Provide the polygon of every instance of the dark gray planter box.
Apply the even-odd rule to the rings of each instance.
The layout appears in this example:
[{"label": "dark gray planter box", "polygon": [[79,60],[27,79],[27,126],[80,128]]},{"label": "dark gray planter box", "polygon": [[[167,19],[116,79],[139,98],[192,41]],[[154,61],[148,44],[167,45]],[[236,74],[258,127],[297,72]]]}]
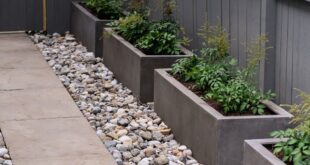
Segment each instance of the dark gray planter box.
[{"label": "dark gray planter box", "polygon": [[94,52],[97,58],[102,56],[102,45],[103,27],[105,27],[107,23],[109,23],[113,20],[103,20],[99,19],[82,6],[77,2],[72,2],[71,19],[70,30],[72,34],[74,34],[77,39],[77,40],[81,41],[83,45],[87,47],[88,51]]},{"label": "dark gray planter box", "polygon": [[244,160],[243,165],[254,165],[252,164],[259,165],[286,165],[283,161],[278,158],[270,151],[264,146],[268,145],[272,145],[275,144],[281,140],[278,139],[260,139],[256,140],[246,140],[244,144]]},{"label": "dark gray planter box", "polygon": [[159,68],[165,68],[169,67],[178,59],[188,57],[192,55],[192,54],[188,49],[182,48],[185,55],[146,55],[123,38],[117,34],[113,33],[113,30],[109,28],[105,28],[105,32],[111,35],[104,37],[103,44],[103,57],[104,63],[114,74],[117,79],[130,89],[139,98],[141,102],[153,102],[154,69]]},{"label": "dark gray planter box", "polygon": [[188,146],[192,149],[194,155],[201,163],[209,165],[241,165],[243,158],[243,144],[244,140],[249,139],[268,138],[270,133],[270,132],[287,128],[292,115],[287,112],[275,104],[269,101],[263,102],[277,115],[255,116],[224,116],[210,106],[198,96],[191,91],[169,74],[167,69],[158,69],[155,71],[154,96],[154,104],[155,110],[159,115],[173,131],[176,138],[179,142]]}]

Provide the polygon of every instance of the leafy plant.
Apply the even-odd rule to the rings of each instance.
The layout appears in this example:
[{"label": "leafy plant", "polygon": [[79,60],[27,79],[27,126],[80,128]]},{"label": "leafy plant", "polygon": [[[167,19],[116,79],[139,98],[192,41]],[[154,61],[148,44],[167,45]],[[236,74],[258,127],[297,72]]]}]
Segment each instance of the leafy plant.
[{"label": "leafy plant", "polygon": [[119,17],[123,16],[123,8],[122,10],[123,4],[123,0],[84,0],[84,4],[90,9],[95,12],[95,13],[99,18],[106,19],[118,19]]},{"label": "leafy plant", "polygon": [[179,32],[180,30],[179,25],[173,22],[167,21],[160,21],[162,22],[158,22],[151,24],[148,30],[149,32],[139,39],[136,45],[136,47],[142,50],[148,54],[169,54],[167,55],[180,54],[181,52],[181,45],[183,41],[178,37]]},{"label": "leafy plant", "polygon": [[181,30],[180,26],[175,22],[170,20],[166,20],[157,22],[153,22],[148,20],[146,15],[141,14],[137,12],[135,12],[110,24],[110,26],[114,27],[114,30],[118,33],[128,41],[147,54],[156,55],[164,54],[168,55],[172,55],[181,54],[181,45],[186,44],[186,40],[180,38],[179,34]]},{"label": "leafy plant", "polygon": [[190,57],[177,60],[177,62],[176,63],[172,65],[172,71],[171,71],[173,75],[178,76],[186,81],[194,80],[191,75],[195,67],[199,65],[203,65],[204,63],[203,59],[197,56],[198,55],[194,55]]},{"label": "leafy plant", "polygon": [[302,104],[284,105],[283,106],[289,108],[291,113],[295,116],[294,117],[292,121],[293,124],[297,124],[299,125],[295,128],[298,130],[304,131],[308,133],[310,136],[310,94],[298,89],[294,89],[299,92],[299,96],[297,97],[301,98],[302,102]]},{"label": "leafy plant", "polygon": [[204,47],[200,50],[201,55],[206,58],[209,62],[212,62],[223,59],[229,55],[228,51],[229,47],[228,40],[228,35],[225,29],[219,24],[215,26],[211,26],[208,22],[208,20],[206,20],[202,28],[198,34],[204,41],[203,44]]},{"label": "leafy plant", "polygon": [[254,115],[255,114],[263,115],[265,111],[266,106],[260,102],[264,100],[271,98],[273,95],[270,93],[267,94],[269,95],[265,95],[260,92],[254,87],[250,85],[245,81],[242,79],[237,78],[231,80],[226,83],[222,83],[218,85],[210,91],[204,96],[208,99],[213,100],[220,104],[223,109],[225,114],[236,112],[239,113],[243,113],[251,111]]},{"label": "leafy plant", "polygon": [[283,139],[275,145],[274,144],[273,153],[277,155],[283,156],[282,160],[285,162],[292,162],[296,165],[310,165],[310,95],[300,90],[298,90],[300,93],[299,97],[302,99],[302,103],[298,104],[290,105],[283,105],[290,108],[290,112],[295,116],[291,122],[298,125],[293,129],[289,129],[285,131],[276,131],[271,134],[272,137]]},{"label": "leafy plant", "polygon": [[134,44],[138,41],[141,37],[146,35],[149,27],[150,22],[142,15],[136,12],[133,13],[123,18],[121,18],[117,21],[112,24],[115,28],[114,28],[116,32],[120,33],[120,35],[130,42]]},{"label": "leafy plant", "polygon": [[292,162],[296,165],[309,165],[310,161],[310,135],[305,132],[301,131],[297,131],[293,129],[289,129],[285,131],[281,131],[273,132],[271,135],[276,138],[287,138],[287,140],[283,140],[275,145],[274,146],[273,153],[277,155],[282,156],[283,154],[282,160],[285,162]]},{"label": "leafy plant", "polygon": [[264,59],[266,54],[263,46],[267,39],[265,36],[260,36],[257,40],[257,42],[250,43],[247,51],[249,55],[249,66],[243,69],[239,69],[236,67],[237,61],[234,59],[229,57],[228,50],[227,34],[223,28],[218,25],[217,27],[212,27],[205,24],[204,29],[206,35],[202,35],[208,43],[209,47],[201,49],[203,57],[193,57],[189,59],[183,59],[174,64],[172,70],[173,75],[181,77],[183,80],[188,81],[195,85],[195,87],[205,94],[204,99],[212,102],[216,102],[223,110],[225,114],[238,113],[242,114],[243,113],[251,112],[255,115],[264,115],[266,107],[261,101],[272,99],[275,95],[269,91],[265,94],[256,89],[256,88],[249,80],[253,75],[258,64]]},{"label": "leafy plant", "polygon": [[247,44],[246,48],[246,52],[248,57],[247,63],[247,67],[243,69],[240,73],[240,77],[241,75],[242,77],[253,85],[255,85],[254,80],[255,82],[255,75],[257,71],[258,66],[261,61],[265,60],[266,56],[266,52],[272,47],[266,47],[266,45],[269,41],[266,35],[260,35],[254,40]]}]

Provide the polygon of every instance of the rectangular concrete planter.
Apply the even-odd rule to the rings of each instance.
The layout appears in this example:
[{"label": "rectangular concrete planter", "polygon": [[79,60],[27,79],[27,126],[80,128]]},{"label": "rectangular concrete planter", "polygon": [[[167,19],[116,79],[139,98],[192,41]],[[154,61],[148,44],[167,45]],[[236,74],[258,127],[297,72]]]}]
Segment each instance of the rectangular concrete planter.
[{"label": "rectangular concrete planter", "polygon": [[91,13],[85,8],[78,3],[80,2],[72,2],[71,19],[70,30],[72,34],[74,34],[78,41],[81,41],[83,45],[87,47],[88,51],[94,52],[97,58],[102,56],[102,45],[103,27],[105,27],[107,23],[109,23],[113,20],[102,20],[98,18]]},{"label": "rectangular concrete planter", "polygon": [[198,96],[188,89],[181,83],[169,74],[167,69],[156,69],[154,79],[154,102],[155,110],[158,114],[166,123],[170,127],[171,127],[176,138],[180,142],[188,146],[192,149],[195,158],[197,158],[201,163],[209,165],[241,165],[243,158],[243,144],[244,140],[249,139],[267,138],[272,131],[288,128],[292,115],[287,112],[275,104],[269,101],[263,102],[277,115],[253,116],[225,116],[214,109]]},{"label": "rectangular concrete planter", "polygon": [[188,49],[181,48],[185,55],[146,55],[123,38],[117,34],[113,33],[113,30],[109,28],[105,28],[105,32],[112,34],[108,36],[105,36],[103,40],[103,56],[104,64],[113,72],[117,79],[130,89],[139,98],[141,102],[153,102],[154,69],[159,68],[166,68],[170,67],[178,59],[188,57],[192,55],[192,54]]},{"label": "rectangular concrete planter", "polygon": [[246,140],[244,144],[244,158],[243,165],[254,165],[252,164],[259,165],[286,165],[283,161],[278,158],[270,151],[264,146],[268,145],[272,145],[275,144],[281,140],[278,139],[260,139],[256,140]]}]

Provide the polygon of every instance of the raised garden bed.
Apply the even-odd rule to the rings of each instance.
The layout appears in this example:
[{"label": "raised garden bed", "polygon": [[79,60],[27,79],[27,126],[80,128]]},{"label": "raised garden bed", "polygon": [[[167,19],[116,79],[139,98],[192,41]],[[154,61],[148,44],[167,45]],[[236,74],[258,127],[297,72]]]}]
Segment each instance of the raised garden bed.
[{"label": "raised garden bed", "polygon": [[70,30],[72,34],[74,34],[77,39],[78,40],[82,42],[84,46],[86,46],[89,51],[94,52],[97,58],[102,56],[102,37],[103,27],[106,27],[106,24],[114,20],[103,20],[98,18],[94,15],[87,9],[78,2],[72,2],[71,17],[71,21]]},{"label": "raised garden bed", "polygon": [[138,49],[128,42],[123,38],[117,34],[115,34],[111,28],[105,28],[105,33],[112,34],[105,37],[103,41],[103,57],[105,65],[113,72],[117,79],[127,86],[139,98],[141,102],[149,102],[153,101],[154,81],[154,69],[161,68],[169,68],[176,60],[182,58],[189,57],[193,54],[189,50],[182,48],[183,55],[147,55]]},{"label": "raised garden bed", "polygon": [[257,140],[246,140],[244,144],[244,158],[243,165],[253,165],[254,161],[255,163],[255,165],[286,165],[283,161],[276,157],[267,147],[275,144],[281,140],[278,139],[261,139]]},{"label": "raised garden bed", "polygon": [[289,127],[289,122],[292,117],[293,116],[269,100],[263,102],[274,115],[250,116],[225,116],[213,108],[198,96],[169,74],[169,69],[158,69],[155,71],[154,94],[155,110],[164,121],[174,130],[174,134],[179,141],[191,147],[195,156],[200,162],[205,164],[230,165],[238,165],[242,164],[243,156],[243,144],[244,140],[249,139],[268,138],[272,131],[284,129]]}]

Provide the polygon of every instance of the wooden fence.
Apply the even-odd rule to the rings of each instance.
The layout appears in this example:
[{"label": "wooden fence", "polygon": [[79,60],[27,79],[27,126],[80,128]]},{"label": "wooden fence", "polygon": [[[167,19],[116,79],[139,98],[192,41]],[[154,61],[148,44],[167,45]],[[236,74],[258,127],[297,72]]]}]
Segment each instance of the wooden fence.
[{"label": "wooden fence", "polygon": [[[29,30],[43,30],[43,7],[42,0],[0,0],[0,31],[6,31]],[[46,0],[46,6],[47,28],[48,32],[58,32],[63,33],[68,30],[69,30],[71,2],[73,0]]]},{"label": "wooden fence", "polygon": [[[244,48],[244,44],[254,39],[261,34],[267,34],[270,41],[267,46],[274,47],[268,53],[268,57],[266,61],[260,64],[259,77],[259,87],[264,90],[275,90],[278,96],[276,100],[280,103],[290,103],[296,101],[296,93],[292,88],[298,88],[310,92],[310,55],[310,29],[310,3],[305,0],[177,0],[177,8],[175,16],[179,23],[184,27],[186,34],[192,41],[189,47],[195,50],[201,47],[201,41],[197,34],[204,22],[207,16],[210,23],[215,24],[220,22],[229,33],[230,47],[230,53],[238,59],[241,67],[246,65],[247,57]],[[0,31],[25,30],[41,30],[43,17],[42,10],[42,0],[0,0]],[[62,33],[70,29],[70,7],[71,0],[47,0],[47,28],[48,32],[58,32]],[[149,0],[153,19],[161,18],[160,5],[157,4],[162,0]]]},{"label": "wooden fence", "polygon": [[[209,23],[214,24],[221,23],[225,29],[229,32],[230,48],[230,53],[238,59],[240,66],[245,66],[247,62],[247,57],[245,51],[245,44],[262,34],[268,35],[269,40],[268,47],[274,47],[268,51],[268,56],[265,62],[260,64],[259,77],[259,87],[263,90],[274,90],[277,94],[277,102],[282,103],[288,103],[297,102],[296,93],[293,88],[298,88],[310,92],[310,55],[310,29],[310,2],[303,0],[177,0],[177,7],[175,17],[180,24],[184,27],[186,34],[192,41],[190,47],[195,50],[201,46],[201,40],[197,34],[208,16]],[[159,1],[154,0],[150,0],[152,12],[151,16],[154,20],[162,17],[161,8],[154,8]]]}]

